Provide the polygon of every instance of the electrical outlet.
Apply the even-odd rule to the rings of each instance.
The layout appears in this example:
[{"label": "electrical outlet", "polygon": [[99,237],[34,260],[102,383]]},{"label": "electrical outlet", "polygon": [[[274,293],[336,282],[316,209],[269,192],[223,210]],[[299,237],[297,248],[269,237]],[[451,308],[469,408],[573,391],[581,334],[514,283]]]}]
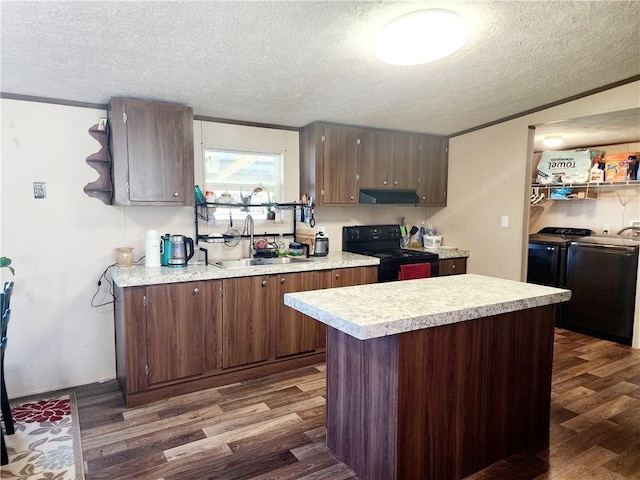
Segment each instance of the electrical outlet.
[{"label": "electrical outlet", "polygon": [[509,226],[509,218],[507,215],[503,215],[501,218],[501,227],[506,228]]}]

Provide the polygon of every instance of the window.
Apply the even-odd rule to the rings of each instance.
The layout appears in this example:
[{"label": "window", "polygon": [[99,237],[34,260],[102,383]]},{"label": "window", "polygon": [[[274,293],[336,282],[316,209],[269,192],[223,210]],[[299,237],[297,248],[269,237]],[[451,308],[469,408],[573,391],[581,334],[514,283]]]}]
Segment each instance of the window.
[{"label": "window", "polygon": [[[216,197],[216,203],[243,203],[249,205],[268,203],[275,203],[281,200],[283,180],[283,158],[281,154],[224,150],[220,149],[206,148],[204,153],[205,157],[205,186],[207,191],[213,191]],[[234,219],[244,219],[248,210],[235,208],[230,209],[218,208],[215,213],[216,220],[223,221],[228,218],[230,211]],[[268,207],[247,207],[250,214],[257,220],[267,220]],[[276,210],[276,221],[280,212]]]}]

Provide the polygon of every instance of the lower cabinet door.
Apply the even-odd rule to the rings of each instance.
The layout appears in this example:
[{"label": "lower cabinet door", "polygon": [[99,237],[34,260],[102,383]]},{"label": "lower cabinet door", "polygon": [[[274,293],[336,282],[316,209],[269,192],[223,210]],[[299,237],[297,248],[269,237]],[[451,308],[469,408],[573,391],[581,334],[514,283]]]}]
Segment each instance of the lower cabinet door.
[{"label": "lower cabinet door", "polygon": [[145,368],[149,386],[157,384],[202,374],[204,362],[204,323],[208,282],[190,282],[184,283],[150,286],[146,287],[146,329],[147,363]]},{"label": "lower cabinet door", "polygon": [[270,319],[273,318],[277,292],[276,276],[253,276],[227,279],[223,280],[223,342],[223,368],[229,368],[268,360],[270,356]]},{"label": "lower cabinet door", "polygon": [[277,358],[314,351],[316,347],[316,321],[292,308],[285,306],[283,302],[284,295],[288,293],[319,289],[317,272],[305,272],[277,276],[279,292],[278,297],[278,308],[275,318],[275,327],[276,331],[275,348]]},{"label": "lower cabinet door", "polygon": [[439,276],[455,275],[460,274],[466,274],[466,266],[467,260],[464,256],[460,258],[445,259],[439,260]]}]

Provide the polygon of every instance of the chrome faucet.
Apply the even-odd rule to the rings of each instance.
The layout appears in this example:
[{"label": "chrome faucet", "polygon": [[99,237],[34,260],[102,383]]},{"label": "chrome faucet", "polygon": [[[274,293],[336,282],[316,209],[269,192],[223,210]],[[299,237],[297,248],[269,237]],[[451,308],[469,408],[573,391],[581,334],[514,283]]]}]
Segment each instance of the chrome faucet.
[{"label": "chrome faucet", "polygon": [[249,250],[249,254],[250,258],[254,258],[255,253],[254,242],[254,222],[253,218],[250,214],[246,214],[243,230],[243,235],[248,231],[250,237]]}]

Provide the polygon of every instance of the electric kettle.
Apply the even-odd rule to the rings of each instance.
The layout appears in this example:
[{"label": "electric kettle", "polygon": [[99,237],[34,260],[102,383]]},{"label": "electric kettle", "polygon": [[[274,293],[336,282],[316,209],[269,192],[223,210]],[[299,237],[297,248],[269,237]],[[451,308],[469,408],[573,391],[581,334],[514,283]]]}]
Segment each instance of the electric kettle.
[{"label": "electric kettle", "polygon": [[314,256],[327,256],[329,252],[329,239],[320,231],[315,238],[314,249]]},{"label": "electric kettle", "polygon": [[192,238],[181,235],[176,235],[166,234],[162,236],[161,249],[161,263],[163,266],[176,267],[186,267],[189,260],[193,257],[194,251],[194,243]]}]

